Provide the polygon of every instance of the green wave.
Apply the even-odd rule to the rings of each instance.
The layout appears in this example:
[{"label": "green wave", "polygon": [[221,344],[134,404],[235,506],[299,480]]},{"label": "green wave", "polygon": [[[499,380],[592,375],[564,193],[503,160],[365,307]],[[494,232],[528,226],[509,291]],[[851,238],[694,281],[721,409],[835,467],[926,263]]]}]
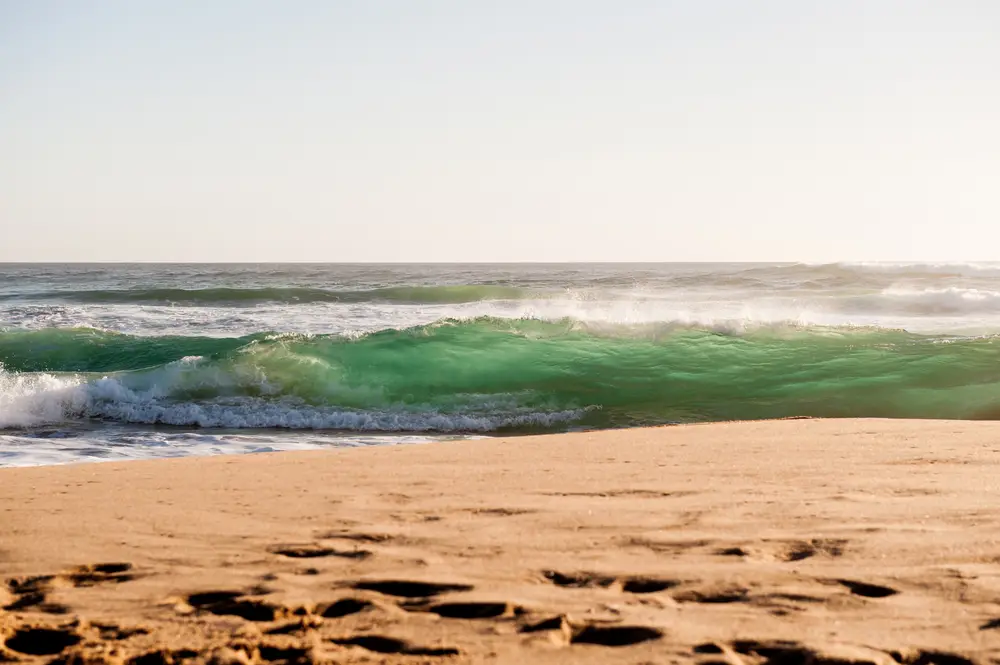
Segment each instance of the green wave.
[{"label": "green wave", "polygon": [[245,338],[222,338],[177,336],[141,337],[86,328],[51,328],[38,330],[17,330],[0,332],[0,362],[6,369],[23,372],[110,372],[141,369],[159,366],[190,356],[221,357],[242,347],[257,335]]},{"label": "green wave", "polygon": [[484,318],[468,321],[446,321],[405,330],[388,330],[356,338],[270,334],[224,339],[189,337],[135,337],[86,329],[0,332],[0,361],[8,372],[86,372],[92,381],[109,373],[132,391],[147,390],[174,402],[200,402],[245,396],[359,410],[397,408],[441,412],[553,412],[582,409],[577,425],[601,427],[796,416],[855,417],[1000,418],[1000,346],[995,338],[939,338],[881,329],[771,327],[737,333],[677,325],[607,326],[597,328],[572,320],[554,322]]}]

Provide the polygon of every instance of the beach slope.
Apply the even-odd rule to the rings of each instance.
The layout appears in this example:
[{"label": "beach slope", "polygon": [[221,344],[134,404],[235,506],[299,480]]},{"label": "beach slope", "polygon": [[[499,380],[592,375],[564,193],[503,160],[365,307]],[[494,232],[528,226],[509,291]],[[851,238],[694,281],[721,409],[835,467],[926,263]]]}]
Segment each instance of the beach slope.
[{"label": "beach slope", "polygon": [[158,665],[187,662],[582,663],[900,663],[957,665],[1000,661],[1000,424],[944,421],[793,420],[700,425],[387,447],[0,470],[0,661]]}]

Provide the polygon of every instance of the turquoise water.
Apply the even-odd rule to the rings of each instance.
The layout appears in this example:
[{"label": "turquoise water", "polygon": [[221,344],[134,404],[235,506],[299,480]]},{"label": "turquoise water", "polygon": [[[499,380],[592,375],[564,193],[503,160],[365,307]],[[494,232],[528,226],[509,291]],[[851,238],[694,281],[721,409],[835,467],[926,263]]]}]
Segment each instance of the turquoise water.
[{"label": "turquoise water", "polygon": [[1000,418],[1000,267],[989,265],[781,265],[729,264],[633,266],[0,266],[0,465],[423,441],[455,435],[534,432],[790,416]]}]

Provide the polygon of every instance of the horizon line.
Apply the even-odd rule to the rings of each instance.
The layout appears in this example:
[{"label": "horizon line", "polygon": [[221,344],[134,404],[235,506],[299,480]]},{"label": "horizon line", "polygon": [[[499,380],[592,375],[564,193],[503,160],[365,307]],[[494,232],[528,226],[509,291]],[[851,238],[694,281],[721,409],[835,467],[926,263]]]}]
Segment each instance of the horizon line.
[{"label": "horizon line", "polygon": [[998,260],[954,259],[840,259],[829,261],[783,260],[673,260],[651,261],[621,260],[563,260],[541,261],[320,261],[294,260],[232,260],[210,261],[160,260],[11,260],[0,260],[0,265],[626,265],[705,264],[764,264],[809,265],[813,266],[864,263],[897,264],[983,264],[1000,263]]}]

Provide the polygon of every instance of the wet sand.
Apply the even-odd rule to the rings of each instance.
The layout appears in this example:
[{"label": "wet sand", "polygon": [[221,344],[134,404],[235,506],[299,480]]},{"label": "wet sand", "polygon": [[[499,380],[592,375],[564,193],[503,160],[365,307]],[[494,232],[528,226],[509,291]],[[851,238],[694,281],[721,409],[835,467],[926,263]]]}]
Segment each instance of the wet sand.
[{"label": "wet sand", "polygon": [[168,664],[190,662],[243,663],[733,663],[900,663],[953,665],[1000,662],[1000,424],[938,421],[795,420],[717,424],[374,448],[0,470],[0,661],[28,662]]}]

